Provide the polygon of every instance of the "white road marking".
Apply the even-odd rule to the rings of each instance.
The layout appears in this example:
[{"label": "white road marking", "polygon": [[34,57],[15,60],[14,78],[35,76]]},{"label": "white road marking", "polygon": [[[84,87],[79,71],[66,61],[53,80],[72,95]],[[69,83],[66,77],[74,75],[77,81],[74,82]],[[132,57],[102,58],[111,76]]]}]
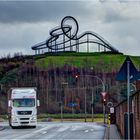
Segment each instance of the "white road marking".
[{"label": "white road marking", "polygon": [[42,133],[42,134],[46,134],[48,132],[45,131],[43,132]]},{"label": "white road marking", "polygon": [[[26,129],[20,130],[5,129],[3,132],[2,137],[0,137],[5,139],[3,140],[10,140],[8,139],[19,140],[24,139],[24,140],[28,139],[33,140],[33,138],[36,139],[41,139],[41,138],[45,140],[52,140],[59,139],[57,140],[68,139],[83,139],[90,138],[88,139],[95,138],[102,139],[104,135],[104,131],[105,129],[103,126],[91,123],[68,123],[62,122],[64,123],[40,123],[38,124],[36,129]],[[98,133],[93,134],[93,131],[95,131]],[[9,132],[7,136],[7,134],[8,130]],[[42,127],[43,125],[43,129]],[[5,134],[5,138],[4,136]]]},{"label": "white road marking", "polygon": [[89,132],[89,130],[85,130],[85,133]]},{"label": "white road marking", "polygon": [[57,130],[58,132],[62,132],[68,129],[70,127],[68,126],[64,126],[62,127]]},{"label": "white road marking", "polygon": [[71,127],[71,131],[81,130],[80,129],[84,126],[80,125],[76,125],[78,126],[73,126]]},{"label": "white road marking", "polygon": [[51,126],[47,126],[38,130],[35,131],[31,133],[29,133],[23,136],[17,137],[17,139],[24,139],[32,136],[36,134],[36,133],[40,133],[42,131],[47,130],[53,127],[53,125]]}]

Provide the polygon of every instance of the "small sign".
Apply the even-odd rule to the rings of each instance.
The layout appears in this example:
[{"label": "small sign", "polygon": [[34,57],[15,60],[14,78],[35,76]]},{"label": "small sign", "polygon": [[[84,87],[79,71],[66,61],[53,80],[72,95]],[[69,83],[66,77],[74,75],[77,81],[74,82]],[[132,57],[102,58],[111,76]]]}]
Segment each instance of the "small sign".
[{"label": "small sign", "polygon": [[73,107],[77,106],[77,103],[69,103],[68,105],[69,107]]},{"label": "small sign", "polygon": [[110,113],[114,113],[114,107],[111,107],[110,109]]},{"label": "small sign", "polygon": [[103,97],[105,97],[107,93],[105,92],[103,92],[101,93]]},{"label": "small sign", "polygon": [[111,108],[112,106],[113,108],[113,103],[112,102],[108,102],[107,105],[107,107]]}]

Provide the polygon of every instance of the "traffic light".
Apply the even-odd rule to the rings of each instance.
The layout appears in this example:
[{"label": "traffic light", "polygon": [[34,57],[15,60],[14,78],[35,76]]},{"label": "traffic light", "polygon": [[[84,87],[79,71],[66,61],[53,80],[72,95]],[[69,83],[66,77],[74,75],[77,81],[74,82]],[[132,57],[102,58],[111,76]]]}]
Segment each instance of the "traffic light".
[{"label": "traffic light", "polygon": [[102,97],[102,101],[105,106],[107,102],[107,93],[105,92],[103,92],[101,93]]},{"label": "traffic light", "polygon": [[103,102],[103,104],[106,105],[106,99],[104,97]]},{"label": "traffic light", "polygon": [[79,77],[80,76],[76,74],[75,77],[76,84],[78,81]]}]

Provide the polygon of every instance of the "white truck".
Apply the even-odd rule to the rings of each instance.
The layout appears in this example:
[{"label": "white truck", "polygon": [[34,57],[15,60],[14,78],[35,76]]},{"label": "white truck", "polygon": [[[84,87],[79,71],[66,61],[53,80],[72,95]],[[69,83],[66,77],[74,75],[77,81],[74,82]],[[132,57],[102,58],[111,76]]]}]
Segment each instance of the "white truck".
[{"label": "white truck", "polygon": [[37,90],[38,89],[30,87],[32,88],[11,88],[8,92],[8,113],[9,125],[13,128],[15,128],[19,126],[30,126],[35,128],[37,124],[37,106],[39,106],[39,100],[37,100]]}]

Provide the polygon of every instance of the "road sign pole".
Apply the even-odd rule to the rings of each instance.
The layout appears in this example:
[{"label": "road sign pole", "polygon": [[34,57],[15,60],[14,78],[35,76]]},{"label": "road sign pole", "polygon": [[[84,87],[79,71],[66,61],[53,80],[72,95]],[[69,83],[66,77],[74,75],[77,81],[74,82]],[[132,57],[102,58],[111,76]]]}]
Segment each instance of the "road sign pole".
[{"label": "road sign pole", "polygon": [[61,122],[63,122],[63,105],[61,101]]},{"label": "road sign pole", "polygon": [[72,118],[74,118],[74,109],[73,106],[74,108],[73,101],[74,103],[73,98],[73,91],[72,93]]},{"label": "road sign pole", "polygon": [[105,123],[105,105],[103,103],[103,111],[104,121],[104,125]]},{"label": "road sign pole", "polygon": [[127,61],[127,105],[128,119],[128,139],[130,139],[130,108],[129,104],[130,100],[129,102],[130,97],[129,99],[130,89],[130,61]]},{"label": "road sign pole", "polygon": [[105,123],[105,115],[106,111],[105,113],[105,107],[106,97],[107,93],[105,92],[100,93],[102,94],[103,102],[103,113],[104,125]]},{"label": "road sign pole", "polygon": [[85,122],[87,122],[86,118],[87,116],[87,112],[86,99],[86,95],[87,97],[86,92],[86,87],[85,90]]},{"label": "road sign pole", "polygon": [[93,106],[94,108],[93,103],[93,87],[92,89],[92,123],[94,121],[93,112]]}]

